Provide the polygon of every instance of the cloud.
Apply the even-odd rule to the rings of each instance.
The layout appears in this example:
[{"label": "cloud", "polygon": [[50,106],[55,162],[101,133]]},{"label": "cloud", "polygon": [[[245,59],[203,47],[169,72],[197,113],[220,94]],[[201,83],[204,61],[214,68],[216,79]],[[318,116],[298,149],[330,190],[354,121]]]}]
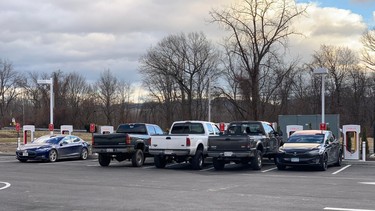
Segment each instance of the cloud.
[{"label": "cloud", "polygon": [[[232,1],[224,0],[151,0],[145,1],[123,0],[62,0],[58,1],[42,0],[35,0],[31,1],[17,0],[8,1],[0,0],[0,24],[3,28],[0,32],[0,57],[11,61],[17,71],[38,71],[48,73],[58,70],[65,72],[79,72],[90,81],[95,81],[103,70],[109,69],[121,80],[133,82],[140,82],[138,70],[138,58],[165,36],[182,32],[203,31],[210,40],[217,41],[226,34],[217,25],[208,23],[210,19],[209,12],[212,8],[219,8],[224,4],[228,5]],[[345,45],[354,49],[359,46],[359,37],[366,26],[360,16],[349,11],[332,8],[322,8],[313,3],[308,9],[309,15],[296,23],[295,28],[304,33],[306,37],[299,37],[290,41],[292,52],[307,58],[323,44]]]}]

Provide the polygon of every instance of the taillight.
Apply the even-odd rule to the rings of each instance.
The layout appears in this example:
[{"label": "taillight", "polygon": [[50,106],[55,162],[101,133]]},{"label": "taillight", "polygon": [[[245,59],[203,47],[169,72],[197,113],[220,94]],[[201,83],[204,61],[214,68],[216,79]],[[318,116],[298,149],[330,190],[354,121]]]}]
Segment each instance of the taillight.
[{"label": "taillight", "polygon": [[151,145],[151,138],[149,138],[148,141],[148,145]]},{"label": "taillight", "polygon": [[131,141],[130,136],[128,135],[126,135],[126,140],[125,141],[127,145],[130,145]]},{"label": "taillight", "polygon": [[186,146],[190,146],[191,144],[190,138],[188,136],[186,139]]}]

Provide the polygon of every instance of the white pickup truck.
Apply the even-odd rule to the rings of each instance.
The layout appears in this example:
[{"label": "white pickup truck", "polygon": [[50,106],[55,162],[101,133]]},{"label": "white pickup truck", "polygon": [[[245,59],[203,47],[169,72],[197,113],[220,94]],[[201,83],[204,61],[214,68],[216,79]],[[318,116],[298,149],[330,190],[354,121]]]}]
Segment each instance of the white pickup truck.
[{"label": "white pickup truck", "polygon": [[207,150],[208,146],[207,144],[209,136],[218,136],[220,132],[217,126],[213,122],[199,121],[177,121],[172,124],[168,135],[161,135],[151,136],[151,141],[149,147],[149,153],[154,156],[154,163],[157,168],[164,168],[168,162],[173,160],[179,163],[182,162],[189,161],[192,165],[193,169],[202,169],[204,163],[204,159],[207,155]]}]

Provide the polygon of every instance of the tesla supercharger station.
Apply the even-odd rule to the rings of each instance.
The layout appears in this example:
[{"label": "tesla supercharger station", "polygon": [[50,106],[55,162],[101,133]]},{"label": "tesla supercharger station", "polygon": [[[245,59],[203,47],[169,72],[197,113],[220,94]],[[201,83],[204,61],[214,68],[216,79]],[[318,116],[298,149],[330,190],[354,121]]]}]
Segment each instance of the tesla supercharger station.
[{"label": "tesla supercharger station", "polygon": [[61,134],[66,134],[67,132],[70,136],[73,131],[73,126],[71,125],[62,125],[60,126]]},{"label": "tesla supercharger station", "polygon": [[30,131],[31,142],[32,140],[33,142],[35,130],[35,126],[33,125],[24,125],[23,128],[23,136],[24,144],[27,144],[27,132]]},{"label": "tesla supercharger station", "polygon": [[104,134],[113,133],[114,131],[114,127],[112,126],[100,126],[99,130],[100,134]]},{"label": "tesla supercharger station", "polygon": [[290,135],[291,135],[296,131],[303,130],[303,126],[301,125],[287,125],[286,128],[287,133],[287,137],[288,139]]},{"label": "tesla supercharger station", "polygon": [[344,146],[344,159],[359,159],[360,157],[360,152],[359,154],[360,148],[360,141],[359,137],[360,131],[360,125],[343,125]]}]

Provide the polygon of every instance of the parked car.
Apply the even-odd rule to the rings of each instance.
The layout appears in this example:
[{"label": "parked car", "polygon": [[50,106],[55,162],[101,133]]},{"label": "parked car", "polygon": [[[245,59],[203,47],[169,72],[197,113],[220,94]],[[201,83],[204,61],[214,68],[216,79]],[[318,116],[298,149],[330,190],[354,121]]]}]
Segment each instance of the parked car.
[{"label": "parked car", "polygon": [[279,170],[284,170],[288,166],[302,166],[306,165],[311,166],[315,166],[319,167],[323,171],[327,170],[328,165],[333,165],[340,166],[342,161],[342,148],[339,141],[335,138],[331,131],[323,130],[303,130],[294,132],[283,145],[279,149],[276,160],[276,165]]},{"label": "parked car", "polygon": [[28,144],[22,145],[16,150],[16,155],[17,159],[21,162],[25,162],[29,160],[43,160],[47,161],[54,162],[60,159],[69,158],[79,158],[83,160],[87,159],[89,150],[90,144],[85,141],[78,136],[70,135],[46,135],[48,136],[43,136],[35,140]]}]

